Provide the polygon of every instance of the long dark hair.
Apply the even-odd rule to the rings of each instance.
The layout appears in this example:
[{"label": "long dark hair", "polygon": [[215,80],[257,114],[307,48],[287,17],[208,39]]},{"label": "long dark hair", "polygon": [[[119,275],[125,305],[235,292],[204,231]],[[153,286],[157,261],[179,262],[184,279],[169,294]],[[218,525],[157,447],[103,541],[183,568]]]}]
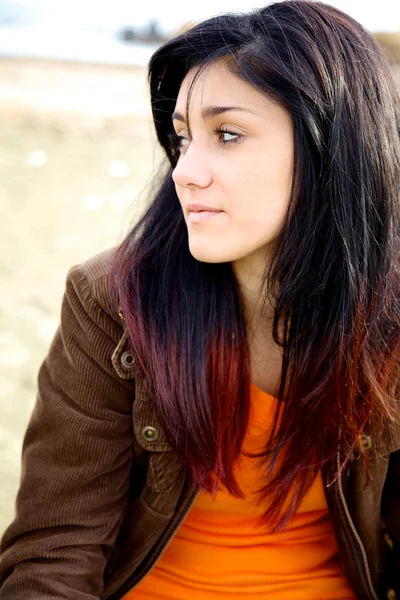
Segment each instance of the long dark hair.
[{"label": "long dark hair", "polygon": [[[115,280],[139,370],[147,381],[167,436],[182,458],[194,483],[214,494],[221,482],[233,496],[243,496],[232,470],[240,453],[249,418],[249,356],[242,300],[230,263],[210,264],[196,261],[189,252],[187,228],[171,175],[179,157],[171,136],[171,117],[182,80],[192,67],[199,67],[198,73],[222,58],[230,72],[279,103],[291,114],[294,129],[295,161],[291,200],[271,263],[265,266],[264,289],[266,298],[274,297],[275,313],[272,335],[283,351],[282,377],[278,395],[280,402],[271,436],[262,455],[265,480],[260,488],[260,501],[267,501],[262,521],[277,531],[292,517],[321,467],[331,463],[340,442],[345,465],[366,426],[378,428],[394,415],[400,368],[400,259],[400,98],[381,47],[361,25],[343,12],[326,4],[304,0],[288,0],[245,14],[227,14],[206,20],[164,44],[152,57],[149,66],[152,111],[158,140],[166,154],[166,166],[151,205],[120,246],[115,261]],[[285,461],[277,461],[283,450]]]}]

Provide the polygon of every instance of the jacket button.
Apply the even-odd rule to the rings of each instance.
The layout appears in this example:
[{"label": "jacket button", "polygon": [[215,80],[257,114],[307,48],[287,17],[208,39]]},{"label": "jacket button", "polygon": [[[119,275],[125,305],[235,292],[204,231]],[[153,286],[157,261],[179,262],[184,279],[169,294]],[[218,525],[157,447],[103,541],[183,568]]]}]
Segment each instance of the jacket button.
[{"label": "jacket button", "polygon": [[389,549],[392,550],[394,545],[393,541],[389,534],[386,532],[385,531],[384,538],[385,542]]},{"label": "jacket button", "polygon": [[362,434],[361,436],[361,440],[363,447],[365,451],[369,451],[372,447],[372,438],[369,436],[365,434]]},{"label": "jacket button", "polygon": [[386,594],[387,600],[396,600],[396,593],[393,588],[389,588]]},{"label": "jacket button", "polygon": [[147,426],[142,429],[142,434],[143,438],[147,441],[154,441],[157,439],[158,435],[157,429],[151,426]]},{"label": "jacket button", "polygon": [[132,367],[135,363],[135,357],[130,352],[126,351],[122,353],[121,358],[121,363],[124,368],[128,368]]}]

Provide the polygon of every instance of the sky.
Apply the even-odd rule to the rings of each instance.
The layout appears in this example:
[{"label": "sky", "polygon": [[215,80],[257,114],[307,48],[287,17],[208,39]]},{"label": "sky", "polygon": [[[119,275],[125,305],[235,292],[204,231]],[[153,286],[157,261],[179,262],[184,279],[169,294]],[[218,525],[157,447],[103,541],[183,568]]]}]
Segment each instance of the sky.
[{"label": "sky", "polygon": [[[46,12],[51,20],[56,19],[70,24],[77,23],[110,27],[128,23],[134,25],[146,24],[150,18],[157,18],[165,31],[172,31],[186,22],[205,18],[222,12],[235,11],[246,12],[251,9],[265,6],[269,0],[201,0],[201,2],[191,2],[187,0],[147,0],[143,2],[136,0],[115,0],[110,1],[88,0],[8,0],[7,4],[20,4],[42,9]],[[355,18],[371,31],[400,31],[400,0],[330,0],[329,3],[343,10]]]}]

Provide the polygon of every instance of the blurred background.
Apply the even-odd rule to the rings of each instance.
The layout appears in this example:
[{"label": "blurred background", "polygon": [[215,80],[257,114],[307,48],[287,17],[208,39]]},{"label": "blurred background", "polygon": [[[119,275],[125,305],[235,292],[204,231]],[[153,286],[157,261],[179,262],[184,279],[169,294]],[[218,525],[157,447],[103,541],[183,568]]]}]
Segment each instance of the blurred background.
[{"label": "blurred background", "polygon": [[[35,400],[37,373],[59,321],[60,306],[67,272],[71,266],[120,241],[142,206],[143,193],[160,158],[151,122],[145,67],[153,51],[166,39],[190,23],[226,11],[245,11],[266,5],[266,0],[205,0],[201,3],[119,0],[100,3],[93,0],[33,0],[22,2],[0,0],[0,275],[1,279],[0,320],[0,535],[13,518],[15,497],[19,481],[22,438]],[[395,76],[400,80],[400,4],[391,0],[367,3],[363,0],[339,0],[330,2],[352,15],[372,31],[387,50]]]}]

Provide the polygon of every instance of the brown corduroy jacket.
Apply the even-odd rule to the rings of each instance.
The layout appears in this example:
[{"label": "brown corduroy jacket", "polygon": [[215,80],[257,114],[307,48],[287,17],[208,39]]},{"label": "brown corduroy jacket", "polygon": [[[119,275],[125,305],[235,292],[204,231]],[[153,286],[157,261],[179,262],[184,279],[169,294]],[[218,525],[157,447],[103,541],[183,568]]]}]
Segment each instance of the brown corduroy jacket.
[{"label": "brown corduroy jacket", "polygon": [[[180,525],[195,499],[198,489],[190,485],[183,464],[166,440],[144,380],[137,373],[122,315],[112,298],[110,272],[113,250],[108,250],[69,270],[62,308],[61,323],[39,373],[37,400],[24,438],[22,473],[15,518],[1,539],[0,600],[40,600],[69,599],[78,600],[119,599],[149,572]],[[358,598],[365,600],[400,597],[400,425],[393,425],[378,437],[367,431],[363,437],[372,479],[366,488],[363,462],[355,455],[348,470],[331,486],[324,472],[326,496],[345,570]],[[340,466],[341,457],[339,448],[335,465]]]}]

